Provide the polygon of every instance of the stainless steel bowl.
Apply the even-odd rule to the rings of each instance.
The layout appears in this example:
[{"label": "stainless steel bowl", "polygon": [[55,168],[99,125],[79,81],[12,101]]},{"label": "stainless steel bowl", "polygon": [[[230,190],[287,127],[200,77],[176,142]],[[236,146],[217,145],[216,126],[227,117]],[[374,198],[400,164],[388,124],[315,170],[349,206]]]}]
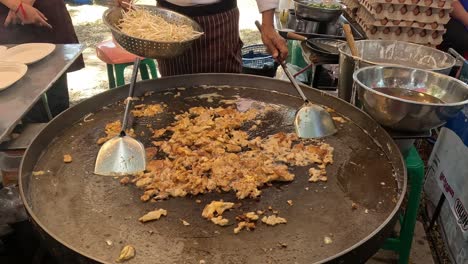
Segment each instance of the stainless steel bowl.
[{"label": "stainless steel bowl", "polygon": [[[132,37],[121,32],[117,25],[122,16],[122,8],[114,7],[105,11],[103,15],[104,23],[109,27],[116,42],[123,48],[129,52],[146,58],[162,59],[175,57],[180,55],[189,48],[195,40],[202,36],[198,36],[181,42],[159,42]],[[144,5],[137,6],[146,10],[153,14],[158,15],[170,22],[179,25],[191,25],[195,31],[203,32],[203,30],[198,23],[186,16],[172,11],[154,6]]]},{"label": "stainless steel bowl", "polygon": [[313,3],[313,1],[303,0],[295,0],[294,3],[295,11],[295,15],[300,18],[317,21],[322,22],[329,22],[338,19],[343,12],[343,8],[337,9],[329,9],[312,7],[307,4]]},{"label": "stainless steel bowl", "polygon": [[[362,68],[353,74],[354,84],[357,90],[359,102],[365,111],[369,114],[379,123],[383,126],[399,131],[423,132],[442,125],[450,118],[455,116],[464,106],[468,104],[468,85],[454,78],[436,72],[405,67],[389,66],[374,66]],[[375,88],[400,88],[418,91],[435,97],[443,101],[443,103],[425,103],[404,99],[386,94],[375,90]]]},{"label": "stainless steel bowl", "polygon": [[452,68],[456,64],[456,59],[447,53],[436,49],[425,46],[402,41],[384,40],[362,40],[356,42],[356,47],[361,57],[357,59],[352,56],[349,47],[345,44],[339,47],[340,55],[339,63],[340,73],[338,84],[338,97],[349,102],[350,102],[352,93],[351,89],[353,84],[353,73],[358,68],[377,65],[388,66],[402,66],[434,71],[445,74],[449,74]]}]

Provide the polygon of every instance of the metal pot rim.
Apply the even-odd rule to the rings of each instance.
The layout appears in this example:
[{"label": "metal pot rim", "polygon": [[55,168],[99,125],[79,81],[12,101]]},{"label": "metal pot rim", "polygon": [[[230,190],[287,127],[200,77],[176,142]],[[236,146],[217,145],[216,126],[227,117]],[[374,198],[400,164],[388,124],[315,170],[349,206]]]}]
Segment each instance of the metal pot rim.
[{"label": "metal pot rim", "polygon": [[[419,46],[432,50],[432,52],[437,53],[442,53],[446,54],[450,61],[445,67],[433,68],[429,69],[432,71],[439,71],[449,69],[453,67],[456,63],[456,59],[454,57],[447,53],[434,48],[421,45],[413,43],[403,41],[391,40],[360,40],[355,43],[375,42],[400,43],[411,46]],[[340,54],[343,54],[349,57],[351,57],[355,60],[359,60],[366,63],[374,65],[379,65],[379,63],[373,62],[365,59],[354,57],[351,53],[351,52],[346,50],[347,46],[347,43],[342,43],[338,48]],[[422,69],[420,70],[424,70],[426,69]],[[399,65],[394,65],[397,66]]]},{"label": "metal pot rim", "polygon": [[401,66],[369,66],[356,70],[353,74],[353,81],[366,90],[384,97],[390,98],[394,100],[414,105],[437,106],[443,107],[446,106],[462,106],[468,104],[468,99],[459,102],[453,103],[427,103],[417,102],[397,97],[386,94],[378,91],[368,86],[363,83],[358,79],[357,75],[364,71],[374,69],[392,68],[412,70],[413,71],[419,71],[424,72],[427,74],[433,75],[444,78],[454,81],[463,86],[468,90],[468,85],[461,81],[455,78],[439,73],[428,70],[417,69],[409,67]]}]

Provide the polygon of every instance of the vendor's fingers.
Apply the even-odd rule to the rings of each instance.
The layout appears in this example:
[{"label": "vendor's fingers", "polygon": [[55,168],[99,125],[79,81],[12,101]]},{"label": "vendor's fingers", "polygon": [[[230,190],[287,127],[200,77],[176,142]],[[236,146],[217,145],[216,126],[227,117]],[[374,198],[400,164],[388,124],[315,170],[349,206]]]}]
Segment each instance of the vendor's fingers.
[{"label": "vendor's fingers", "polygon": [[37,11],[37,12],[42,19],[46,21],[48,21],[47,17],[41,12],[38,10]]},{"label": "vendor's fingers", "polygon": [[9,15],[8,15],[4,22],[4,26],[6,27],[10,25],[12,22],[12,17]]},{"label": "vendor's fingers", "polygon": [[275,46],[272,39],[267,35],[263,35],[262,33],[262,40],[267,49],[268,52],[276,59],[278,56],[279,52],[277,48]]},{"label": "vendor's fingers", "polygon": [[283,38],[278,35],[274,40],[275,47],[278,49],[279,53],[279,59],[281,62],[286,60],[286,59],[288,55],[288,49],[286,43],[286,42]]}]

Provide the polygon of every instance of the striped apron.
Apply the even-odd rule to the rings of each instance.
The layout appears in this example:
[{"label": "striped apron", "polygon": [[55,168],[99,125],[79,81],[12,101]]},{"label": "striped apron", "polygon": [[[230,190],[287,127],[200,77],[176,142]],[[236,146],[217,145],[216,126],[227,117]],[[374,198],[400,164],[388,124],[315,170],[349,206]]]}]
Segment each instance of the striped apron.
[{"label": "striped apron", "polygon": [[200,38],[194,42],[192,46],[180,56],[169,59],[158,59],[159,70],[162,76],[167,76],[196,73],[240,73],[242,69],[241,49],[243,44],[239,35],[239,10],[235,6],[229,10],[217,13],[205,15],[198,13],[194,15],[190,13],[185,13],[184,9],[189,10],[194,7],[181,7],[175,8],[174,5],[164,1],[158,1],[158,6],[170,9],[184,14],[190,17],[198,23],[203,29],[205,34]]}]

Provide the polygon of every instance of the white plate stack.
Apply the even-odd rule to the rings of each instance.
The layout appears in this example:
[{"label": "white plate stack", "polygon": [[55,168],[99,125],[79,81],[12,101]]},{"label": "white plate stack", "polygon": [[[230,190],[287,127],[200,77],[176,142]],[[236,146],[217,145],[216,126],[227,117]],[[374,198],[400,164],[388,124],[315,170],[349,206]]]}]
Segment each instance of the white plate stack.
[{"label": "white plate stack", "polygon": [[22,78],[26,74],[28,67],[27,65],[30,65],[41,60],[53,52],[55,48],[55,44],[43,43],[29,43],[18,45],[8,49],[4,46],[0,46],[0,91],[5,89],[12,85]]},{"label": "white plate stack", "polygon": [[344,0],[345,4],[349,7],[349,13],[363,29],[369,39],[397,40],[411,42],[424,45],[436,46],[442,42],[442,36],[445,32],[445,24],[449,21],[452,8],[452,0],[351,0]]}]

